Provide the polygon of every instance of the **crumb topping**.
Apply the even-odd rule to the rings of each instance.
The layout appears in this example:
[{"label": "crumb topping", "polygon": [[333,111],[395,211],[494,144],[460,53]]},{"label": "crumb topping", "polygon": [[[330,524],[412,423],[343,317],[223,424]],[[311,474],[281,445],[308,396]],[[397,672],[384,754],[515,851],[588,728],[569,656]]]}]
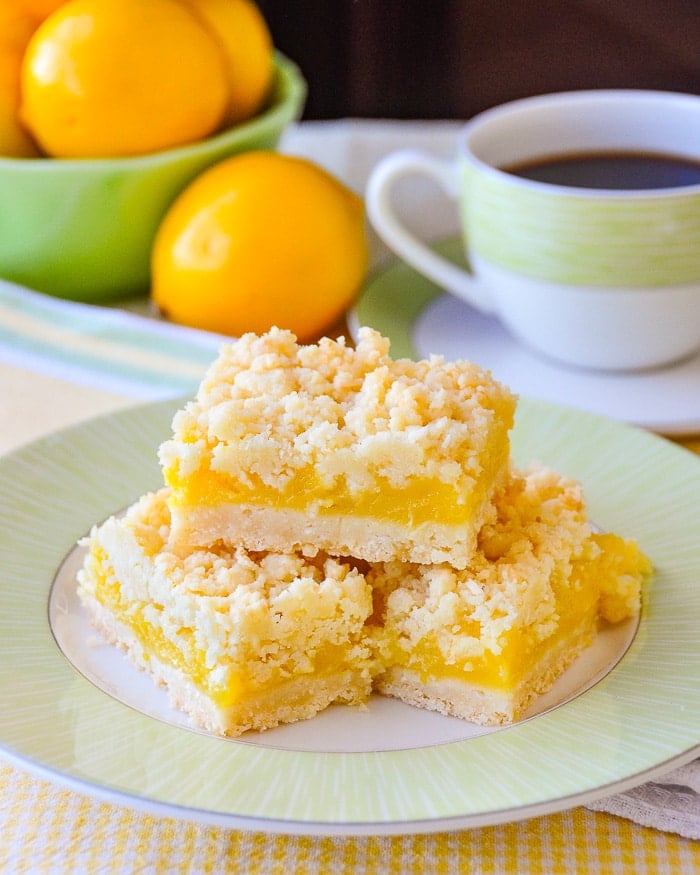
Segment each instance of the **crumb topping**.
[{"label": "crumb topping", "polygon": [[282,488],[296,473],[311,466],[322,484],[329,487],[341,477],[352,492],[374,487],[378,477],[400,487],[413,477],[426,477],[467,489],[479,476],[495,436],[505,440],[514,420],[515,397],[486,371],[469,362],[447,362],[437,355],[419,362],[389,358],[389,341],[370,328],[362,328],[356,348],[349,348],[342,339],[323,339],[316,345],[298,345],[293,334],[276,328],[261,336],[249,334],[225,346],[203,380],[196,398],[174,416],[173,437],[159,448],[163,468],[177,467],[184,478],[204,467],[239,478],[251,486],[255,477],[267,485]]}]

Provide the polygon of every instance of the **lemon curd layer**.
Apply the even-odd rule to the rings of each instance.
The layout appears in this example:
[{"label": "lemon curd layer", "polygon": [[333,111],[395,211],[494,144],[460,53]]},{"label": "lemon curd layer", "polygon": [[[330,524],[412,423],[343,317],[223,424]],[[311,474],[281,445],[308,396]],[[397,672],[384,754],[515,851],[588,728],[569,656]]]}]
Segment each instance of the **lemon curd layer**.
[{"label": "lemon curd layer", "polygon": [[446,561],[463,568],[475,546],[477,529],[492,515],[491,497],[506,475],[516,398],[487,372],[468,362],[448,363],[438,356],[421,362],[390,359],[388,341],[370,329],[362,329],[356,348],[325,338],[316,345],[299,346],[291,333],[274,329],[264,336],[247,335],[224,347],[201,384],[196,398],[174,416],[172,437],[161,446],[159,454],[166,484],[172,488],[172,546],[181,551],[215,542],[241,543],[252,549],[295,550],[312,543],[326,552],[377,561],[396,557],[419,562]]},{"label": "lemon curd layer", "polygon": [[221,504],[248,504],[300,511],[311,510],[318,515],[349,514],[410,526],[415,526],[438,519],[446,526],[457,526],[472,518],[490,495],[496,472],[501,470],[503,453],[507,445],[491,457],[488,472],[481,483],[465,496],[452,485],[433,478],[416,478],[404,487],[393,486],[386,477],[377,477],[374,488],[354,494],[338,488],[335,483],[330,486],[322,482],[311,465],[297,471],[281,490],[266,484],[256,477],[249,477],[245,483],[228,475],[210,471],[199,471],[189,477],[180,477],[177,466],[166,473],[166,484],[172,488],[171,508],[192,508],[211,507]]}]

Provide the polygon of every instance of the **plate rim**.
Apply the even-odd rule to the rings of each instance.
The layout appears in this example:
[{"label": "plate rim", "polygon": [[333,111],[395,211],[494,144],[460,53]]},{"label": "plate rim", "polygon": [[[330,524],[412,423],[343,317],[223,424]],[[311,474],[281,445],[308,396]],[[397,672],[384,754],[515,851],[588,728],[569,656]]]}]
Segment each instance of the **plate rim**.
[{"label": "plate rim", "polygon": [[0,753],[7,762],[40,779],[49,781],[65,789],[114,805],[125,805],[133,810],[149,816],[164,817],[216,827],[231,828],[282,835],[329,836],[345,837],[362,836],[381,836],[427,834],[503,825],[549,815],[594,802],[613,793],[621,793],[666,774],[692,761],[700,755],[700,745],[667,760],[632,777],[581,793],[557,799],[555,803],[543,802],[514,808],[480,812],[466,817],[457,815],[434,819],[390,822],[378,821],[331,823],[302,820],[274,820],[176,805],[123,792],[116,792],[106,787],[77,779],[17,755],[8,753],[0,748]]},{"label": "plate rim", "polygon": [[[673,766],[694,758],[700,749],[699,739],[685,731],[686,740],[679,750],[678,741],[670,742],[674,747],[642,769],[630,770],[630,763],[625,767],[610,765],[612,779],[589,786],[580,786],[576,792],[556,792],[533,801],[511,805],[501,803],[497,806],[485,804],[480,809],[435,813],[434,803],[424,805],[427,817],[414,817],[390,811],[385,816],[361,818],[355,816],[349,818],[337,813],[315,819],[304,812],[299,817],[280,816],[279,800],[265,814],[221,809],[215,805],[205,807],[171,796],[164,799],[147,787],[139,790],[118,785],[114,780],[97,780],[61,764],[65,755],[65,751],[51,759],[50,753],[43,753],[43,759],[29,754],[27,748],[17,749],[16,741],[8,743],[8,715],[6,707],[0,715],[0,749],[5,757],[29,770],[69,787],[115,803],[120,803],[161,815],[168,815],[222,825],[276,832],[319,834],[392,834],[410,832],[427,832],[508,822],[564,809],[635,785]],[[147,488],[133,473],[130,484],[124,484],[120,479],[131,461],[140,460],[140,469],[150,470],[155,479],[155,460],[143,460],[143,453],[152,451],[155,456],[154,433],[165,437],[171,414],[182,404],[182,398],[148,404],[140,404],[80,423],[39,439],[0,458],[0,494],[13,495],[12,486],[27,482],[29,470],[41,483],[55,476],[66,459],[72,460],[74,466],[63,474],[65,482],[47,512],[50,519],[65,508],[66,491],[75,490],[79,481],[87,489],[85,465],[99,468],[102,461],[103,445],[96,442],[111,440],[112,459],[115,453],[124,451],[124,437],[131,436],[135,445],[126,454],[126,460],[119,459],[119,470],[106,486],[92,486],[80,494],[94,503],[80,509],[83,517],[91,516],[97,504],[101,510],[115,511],[118,507],[108,505],[114,494],[121,496],[127,486],[139,494]],[[667,472],[673,470],[677,479],[681,470],[688,480],[700,482],[700,468],[688,473],[697,460],[695,456],[663,439],[622,423],[613,422],[597,415],[563,407],[546,402],[521,399],[519,414],[520,421],[529,420],[529,428],[544,415],[549,429],[554,424],[572,426],[583,421],[600,435],[613,435],[617,443],[633,443],[651,458],[664,463]],[[53,575],[75,539],[65,531],[81,536],[87,528],[76,520],[73,526],[58,524],[59,534],[46,534],[50,543],[43,566],[24,597],[28,610],[32,611],[50,640],[52,658],[65,662],[59,674],[76,673],[55,644],[48,624],[47,605]],[[315,769],[323,759],[322,767],[327,768],[330,761],[348,760],[344,768],[335,769],[334,778],[349,777],[348,764],[351,759],[370,777],[369,763],[379,767],[387,781],[407,767],[399,763],[398,770],[392,770],[391,753],[384,752],[368,756],[354,754],[314,755],[285,752],[285,757],[316,758]],[[649,625],[653,618],[648,616],[645,606],[639,633],[626,656],[610,676],[616,677],[627,663],[636,656],[654,629]],[[465,763],[465,745],[480,742],[479,738],[464,742],[458,742],[441,747],[450,748],[448,760],[470,774],[469,764]],[[0,582],[0,631],[8,622],[8,597],[6,592],[8,572],[4,572],[5,580]],[[555,711],[574,719],[576,711],[581,711],[581,700],[590,698],[591,690],[583,696]],[[32,521],[26,518],[26,507],[22,510],[13,533],[21,535],[19,545],[28,534],[27,527]],[[0,555],[9,556],[20,562],[17,550],[6,534],[0,543]],[[522,727],[514,726],[480,739],[511,738]],[[75,443],[85,450],[86,443],[101,459],[86,459],[84,452],[75,458]],[[700,571],[700,557],[688,554],[688,574]],[[82,688],[80,695],[91,705],[95,704],[95,696],[106,697],[104,693],[93,688],[94,693],[88,696]],[[171,729],[155,735],[164,735],[168,744],[173,744],[172,732],[194,735],[186,731]],[[96,706],[116,714],[115,709],[128,707],[117,703],[108,708],[100,697]],[[4,633],[0,638],[0,657],[6,653],[8,636]],[[687,713],[700,709],[698,689]],[[28,507],[34,507],[40,498],[35,493],[27,497]],[[274,752],[261,747],[257,754],[274,759]],[[534,719],[532,725],[538,727],[543,720],[552,721],[549,714]],[[207,742],[206,748],[219,743],[229,745],[233,742],[217,740]],[[422,767],[436,755],[430,747]],[[526,740],[507,747],[516,749],[528,744]],[[525,426],[518,424],[514,433],[516,439]],[[142,728],[151,717],[134,721]],[[237,750],[251,751],[250,746],[238,745]],[[93,685],[80,676],[80,685]],[[537,739],[541,732],[526,731]],[[617,508],[612,516],[621,516],[621,509]],[[482,776],[486,771],[477,768],[475,773]],[[408,752],[403,751],[398,759],[405,759]],[[19,717],[26,720],[25,712],[20,710]],[[299,805],[299,812],[311,810]],[[609,682],[607,677],[602,684],[605,688]],[[11,719],[16,720],[19,714],[11,714]],[[35,660],[36,655],[32,652],[27,655]],[[12,596],[16,599],[17,593],[11,589]],[[49,566],[52,574],[46,578]],[[668,622],[668,617],[663,617],[664,624]],[[16,639],[10,646],[16,648]],[[0,702],[4,696],[0,689]],[[270,815],[272,808],[278,813]],[[693,608],[697,615],[698,604]],[[38,719],[30,714],[29,719]]]}]

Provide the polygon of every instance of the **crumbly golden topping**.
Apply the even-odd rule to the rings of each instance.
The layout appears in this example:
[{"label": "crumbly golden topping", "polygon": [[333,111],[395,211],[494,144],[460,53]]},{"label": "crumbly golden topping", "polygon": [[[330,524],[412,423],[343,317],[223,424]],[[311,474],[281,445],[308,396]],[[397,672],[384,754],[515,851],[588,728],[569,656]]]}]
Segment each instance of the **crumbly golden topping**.
[{"label": "crumbly golden topping", "polygon": [[347,347],[343,340],[322,339],[317,345],[299,346],[291,332],[275,329],[262,336],[250,334],[223,348],[200,386],[196,399],[174,416],[173,438],[162,445],[159,457],[164,468],[178,467],[181,477],[188,477],[204,466],[249,482],[252,476],[280,489],[298,472],[311,466],[320,482],[328,486],[343,477],[346,488],[357,491],[375,487],[377,476],[398,487],[415,477],[426,477],[468,488],[480,474],[495,434],[504,440],[513,422],[516,398],[485,371],[468,361],[451,363],[436,355],[425,361],[393,360],[389,357],[389,341],[370,328],[362,328],[356,348]]}]

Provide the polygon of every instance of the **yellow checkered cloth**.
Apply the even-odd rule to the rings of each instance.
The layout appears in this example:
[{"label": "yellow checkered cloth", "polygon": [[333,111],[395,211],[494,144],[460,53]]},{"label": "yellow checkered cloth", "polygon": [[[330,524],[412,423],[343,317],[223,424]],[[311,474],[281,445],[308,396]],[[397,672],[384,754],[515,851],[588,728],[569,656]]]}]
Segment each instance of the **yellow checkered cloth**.
[{"label": "yellow checkered cloth", "polygon": [[238,831],[148,815],[94,800],[32,776],[5,763],[0,763],[0,871],[5,875],[79,873],[106,875],[181,873],[230,873],[296,875],[303,873],[426,875],[430,873],[580,873],[589,872],[681,875],[700,872],[700,843],[644,827],[617,817],[580,808],[512,824],[436,834],[387,837],[310,837],[280,836]]}]

